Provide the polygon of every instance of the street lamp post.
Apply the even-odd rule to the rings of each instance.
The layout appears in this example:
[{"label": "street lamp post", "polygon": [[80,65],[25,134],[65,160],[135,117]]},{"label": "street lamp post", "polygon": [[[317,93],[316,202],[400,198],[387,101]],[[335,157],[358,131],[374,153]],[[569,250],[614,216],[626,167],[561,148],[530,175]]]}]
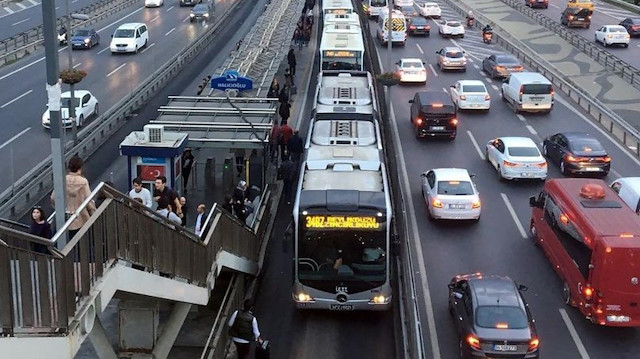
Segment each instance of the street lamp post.
[{"label": "street lamp post", "polygon": [[[55,217],[56,227],[59,231],[64,225],[66,204],[65,199],[64,151],[63,144],[61,138],[62,127],[60,110],[61,104],[60,100],[61,94],[58,69],[58,47],[56,27],[55,1],[42,1],[43,29],[45,52],[48,101],[50,116],[50,127],[52,160],[55,200],[55,209],[57,214]],[[67,236],[65,232],[60,238],[60,246],[65,246]]]},{"label": "street lamp post", "polygon": [[[68,67],[70,70],[73,69],[73,50],[71,40],[72,31],[71,24],[71,19],[88,20],[90,16],[83,14],[71,14],[70,5],[69,0],[65,0],[66,5],[67,19],[67,37],[68,59]],[[70,85],[70,94],[69,117],[70,122],[71,120],[72,132],[72,139],[74,144],[77,144],[77,125],[75,117],[76,116],[75,111],[76,106],[75,101],[74,85],[72,82]]]},{"label": "street lamp post", "polygon": [[[392,55],[392,43],[393,11],[393,0],[387,0],[388,4],[388,11],[389,13],[387,26],[388,38],[387,46],[388,52],[388,58],[389,66],[387,71],[393,71],[393,67],[394,63]],[[390,114],[391,112],[391,96],[392,86],[385,86],[387,90],[387,96],[386,101],[387,113]]]}]

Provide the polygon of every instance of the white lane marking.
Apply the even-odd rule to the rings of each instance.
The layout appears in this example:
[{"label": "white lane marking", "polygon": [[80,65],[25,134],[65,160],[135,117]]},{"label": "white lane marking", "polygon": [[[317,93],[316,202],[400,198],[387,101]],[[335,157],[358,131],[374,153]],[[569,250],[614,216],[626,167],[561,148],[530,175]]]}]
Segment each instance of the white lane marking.
[{"label": "white lane marking", "polygon": [[590,359],[585,347],[580,338],[574,326],[564,308],[560,308],[559,310],[563,320],[579,352],[582,359]]},{"label": "white lane marking", "polygon": [[487,77],[485,76],[489,76],[483,71],[485,70],[481,70],[480,73],[481,75]]},{"label": "white lane marking", "polygon": [[75,3],[79,0],[72,0],[71,3]]},{"label": "white lane marking", "polygon": [[174,9],[175,6],[173,6],[169,7],[166,11],[167,12],[172,11],[170,10]]},{"label": "white lane marking", "polygon": [[190,19],[190,16],[186,17],[183,21],[182,19],[182,22],[185,22]]},{"label": "white lane marking", "polygon": [[467,60],[471,63],[475,62],[474,61],[471,57],[468,57]]},{"label": "white lane marking", "polygon": [[447,89],[444,87],[442,87],[442,90],[446,93],[448,93]]},{"label": "white lane marking", "polygon": [[622,144],[618,143],[618,141],[613,139],[609,134],[599,127],[575,108],[561,97],[557,96],[555,99],[576,114],[591,126],[599,132],[604,136],[617,147],[633,161],[640,167],[640,160],[630,153]]},{"label": "white lane marking", "polygon": [[524,238],[528,238],[527,234],[523,227],[514,210],[506,194],[502,193],[501,192],[501,197],[502,197],[509,212],[519,231],[523,239]]},{"label": "white lane marking", "polygon": [[428,64],[429,67],[434,75],[434,76],[438,77],[438,74],[432,64]]},{"label": "white lane marking", "polygon": [[483,161],[487,159],[486,158],[480,147],[477,142],[471,131],[467,130],[467,133],[471,141],[479,156]]},{"label": "white lane marking", "polygon": [[126,63],[124,63],[122,64],[118,67],[109,73],[108,73],[106,77],[109,77],[116,72],[128,64]]},{"label": "white lane marking", "polygon": [[20,95],[8,102],[1,106],[0,107],[0,108],[4,108],[10,105],[16,101],[26,96],[32,92],[34,91],[32,90],[30,90]]},{"label": "white lane marking", "polygon": [[16,12],[8,7],[3,8],[5,9],[5,11],[9,13],[9,15],[14,13]]},{"label": "white lane marking", "polygon": [[73,66],[74,69],[80,66],[82,63],[78,63]]},{"label": "white lane marking", "polygon": [[173,30],[174,32],[176,28],[174,27],[166,33],[165,32],[165,36],[167,36],[173,32]]},{"label": "white lane marking", "polygon": [[553,7],[557,9],[560,9],[560,7],[556,5],[550,3],[549,6]]},{"label": "white lane marking", "polygon": [[[432,351],[432,359],[441,359],[439,344],[435,322],[434,312],[428,280],[426,267],[421,243],[417,226],[415,209],[412,200],[408,200],[409,220],[413,234],[418,237],[411,241],[414,245],[418,260],[419,272],[424,295],[424,301],[430,340]],[[395,142],[399,155],[399,161],[404,180],[403,187],[406,198],[411,198],[410,193],[410,188],[406,166],[404,159],[404,152],[402,146],[399,145],[401,142],[394,111],[393,104],[391,102],[390,117],[393,125],[391,126]],[[375,52],[381,65],[382,63],[379,52]],[[422,337],[418,340],[422,341]]]},{"label": "white lane marking", "polygon": [[110,49],[110,46],[107,46],[107,47],[99,51],[97,54],[100,54]]},{"label": "white lane marking", "polygon": [[125,16],[113,22],[98,30],[96,31],[99,33],[125,19],[135,14],[144,9],[144,7],[142,7],[137,10],[136,10]]},{"label": "white lane marking", "polygon": [[32,128],[28,127],[8,140],[1,145],[0,146],[0,150],[9,144]]},{"label": "white lane marking", "polygon": [[489,83],[487,84],[492,84],[492,80],[490,78],[486,77],[484,77],[485,82]]},{"label": "white lane marking", "polygon": [[156,43],[153,43],[149,45],[143,50],[142,49],[141,53],[147,52],[146,51],[156,45],[154,44]]},{"label": "white lane marking", "polygon": [[421,54],[424,54],[424,52],[420,45],[416,43],[416,45],[418,49]]},{"label": "white lane marking", "polygon": [[474,68],[479,69],[479,66],[475,64],[473,64]]},{"label": "white lane marking", "polygon": [[14,26],[20,24],[29,20],[31,19],[29,18],[22,20],[12,24],[12,26]]},{"label": "white lane marking", "polygon": [[611,168],[613,169],[610,169],[610,173],[612,173],[616,178],[614,180],[622,177],[619,172],[618,173],[615,169]]},{"label": "white lane marking", "polygon": [[537,135],[537,133],[535,129],[530,125],[528,125],[524,126],[528,129],[531,134],[536,135]]},{"label": "white lane marking", "polygon": [[491,84],[491,86],[495,91],[499,91],[499,89],[497,85],[493,84]]},{"label": "white lane marking", "polygon": [[522,114],[516,114],[516,116],[520,121],[525,122],[526,122],[526,120]]},{"label": "white lane marking", "polygon": [[55,10],[59,10],[61,8],[59,7],[55,7]]},{"label": "white lane marking", "polygon": [[150,22],[154,22],[156,20],[161,16],[159,15],[157,15],[157,16],[151,19]]},{"label": "white lane marking", "polygon": [[28,1],[35,6],[40,5],[40,3],[39,3],[34,0],[26,0]]},{"label": "white lane marking", "polygon": [[28,7],[19,2],[16,2],[15,5],[16,5],[22,9],[23,9],[23,10],[27,8]]}]

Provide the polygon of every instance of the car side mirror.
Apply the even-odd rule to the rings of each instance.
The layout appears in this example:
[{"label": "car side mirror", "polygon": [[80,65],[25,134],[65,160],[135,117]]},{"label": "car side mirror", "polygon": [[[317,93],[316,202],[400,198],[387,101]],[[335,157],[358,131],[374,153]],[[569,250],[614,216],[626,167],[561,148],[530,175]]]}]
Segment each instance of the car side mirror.
[{"label": "car side mirror", "polygon": [[409,102],[407,103],[411,103],[415,102],[411,99],[407,101]]},{"label": "car side mirror", "polygon": [[528,287],[524,285],[520,284],[518,286],[518,290],[521,291],[527,291],[528,289]]},{"label": "car side mirror", "polygon": [[427,176],[425,175],[427,174],[424,173],[420,174],[421,179],[422,178],[425,178]]},{"label": "car side mirror", "polygon": [[448,286],[449,289],[453,289],[455,288],[455,284],[453,283],[449,283]]},{"label": "car side mirror", "polygon": [[395,62],[396,65],[399,65],[399,62]]},{"label": "car side mirror", "polygon": [[470,178],[476,178],[477,177],[476,174],[470,174]]},{"label": "car side mirror", "polygon": [[529,199],[529,203],[530,207],[539,207],[539,204],[535,196],[531,196]]},{"label": "car side mirror", "polygon": [[449,87],[454,88],[455,88],[455,85],[452,85]]},{"label": "car side mirror", "polygon": [[501,81],[504,83],[508,83],[508,78],[507,80],[506,78]]},{"label": "car side mirror", "polygon": [[115,36],[112,34],[111,37],[112,38]]}]

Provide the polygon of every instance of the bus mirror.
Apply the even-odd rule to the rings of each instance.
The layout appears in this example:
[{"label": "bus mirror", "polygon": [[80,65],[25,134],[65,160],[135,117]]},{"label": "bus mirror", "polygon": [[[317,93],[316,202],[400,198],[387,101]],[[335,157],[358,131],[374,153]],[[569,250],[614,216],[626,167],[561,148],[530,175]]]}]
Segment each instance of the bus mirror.
[{"label": "bus mirror", "polygon": [[518,286],[518,290],[521,291],[527,291],[528,289],[528,287],[524,285],[520,284]]}]

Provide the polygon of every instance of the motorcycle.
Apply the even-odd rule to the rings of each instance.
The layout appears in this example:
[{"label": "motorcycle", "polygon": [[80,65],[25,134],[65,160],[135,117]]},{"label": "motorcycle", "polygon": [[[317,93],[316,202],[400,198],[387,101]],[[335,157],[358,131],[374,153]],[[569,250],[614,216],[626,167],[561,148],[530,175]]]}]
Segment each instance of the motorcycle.
[{"label": "motorcycle", "polygon": [[474,24],[474,18],[467,18],[467,26],[468,28],[472,28]]},{"label": "motorcycle", "polygon": [[492,31],[487,31],[483,32],[483,42],[487,44],[491,43],[492,39],[493,33]]},{"label": "motorcycle", "polygon": [[66,28],[62,27],[64,28],[59,29],[57,37],[59,42],[59,45],[62,46],[66,44],[67,42],[67,32]]}]

